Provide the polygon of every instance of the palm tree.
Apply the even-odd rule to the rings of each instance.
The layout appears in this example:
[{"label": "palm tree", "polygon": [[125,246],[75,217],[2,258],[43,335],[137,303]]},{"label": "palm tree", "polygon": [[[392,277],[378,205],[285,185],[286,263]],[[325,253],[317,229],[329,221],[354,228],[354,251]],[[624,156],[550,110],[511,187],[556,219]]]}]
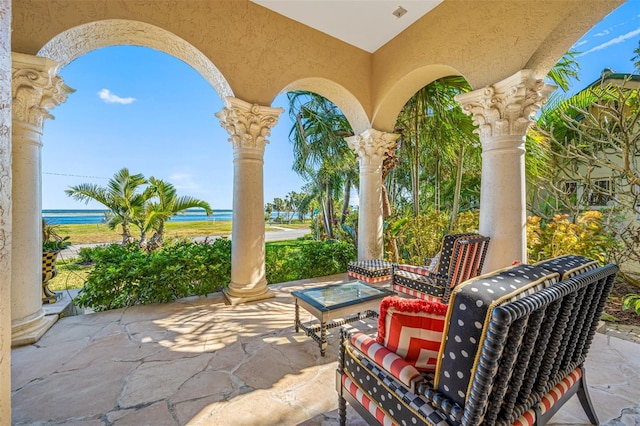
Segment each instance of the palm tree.
[{"label": "palm tree", "polygon": [[285,201],[281,198],[274,198],[274,202],[273,202],[277,215],[276,219],[276,223],[280,223],[280,214],[285,208]]},{"label": "palm tree", "polygon": [[148,250],[153,250],[161,246],[163,242],[163,235],[165,227],[165,222],[172,217],[185,211],[190,208],[203,208],[208,216],[212,214],[212,210],[209,204],[205,201],[188,196],[182,196],[178,197],[175,187],[170,183],[151,177],[149,180],[149,188],[153,194],[153,201],[149,201],[146,206],[146,224],[154,230],[154,234],[149,240],[147,247]]},{"label": "palm tree", "polygon": [[571,79],[579,80],[579,76],[578,74],[580,67],[576,59],[578,52],[574,50],[569,50],[554,66],[547,75],[547,78],[560,87],[563,92],[568,92],[570,87]]},{"label": "palm tree", "polygon": [[120,225],[122,229],[122,243],[126,244],[134,241],[131,232],[131,226],[143,211],[146,200],[145,195],[138,192],[139,188],[147,182],[142,174],[131,175],[127,168],[122,168],[109,181],[106,187],[102,187],[95,184],[85,183],[66,189],[65,193],[76,200],[83,201],[87,203],[91,200],[97,201],[108,209],[107,224],[111,230]]},{"label": "palm tree", "polygon": [[[399,115],[395,128],[402,135],[400,139],[399,170],[393,172],[394,182],[387,182],[392,188],[388,191],[392,193],[404,192],[410,194],[413,215],[419,214],[421,201],[428,196],[438,211],[445,198],[452,199],[452,212],[454,221],[459,209],[465,159],[472,157],[479,157],[480,150],[477,136],[473,132],[474,128],[471,118],[463,113],[454,98],[457,94],[467,92],[471,88],[463,77],[457,76],[449,76],[435,81],[419,90],[407,103]],[[450,192],[450,197],[441,190],[448,180],[456,180],[455,190]]]},{"label": "palm tree", "polygon": [[271,215],[275,208],[275,204],[273,203],[266,203],[265,206],[265,213],[267,214],[268,222],[269,220],[269,225],[271,225],[272,219]]},{"label": "palm tree", "polygon": [[294,160],[293,169],[308,182],[312,182],[318,189],[317,193],[320,197],[319,203],[323,214],[323,225],[328,238],[334,238],[333,227],[337,220],[333,201],[341,190],[344,196],[343,207],[343,218],[348,208],[350,190],[358,178],[355,155],[343,138],[354,134],[346,118],[336,106],[325,98],[312,92],[296,91],[288,93],[291,119],[294,123],[289,136],[294,148]]}]

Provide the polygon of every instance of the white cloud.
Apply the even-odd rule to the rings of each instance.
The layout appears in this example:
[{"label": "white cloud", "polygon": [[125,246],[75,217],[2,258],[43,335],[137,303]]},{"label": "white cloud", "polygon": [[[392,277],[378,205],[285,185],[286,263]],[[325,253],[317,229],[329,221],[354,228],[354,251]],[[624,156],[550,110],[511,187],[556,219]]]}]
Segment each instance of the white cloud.
[{"label": "white cloud", "polygon": [[601,32],[594,34],[594,37],[601,37],[609,34],[611,32],[607,29]]},{"label": "white cloud", "polygon": [[194,175],[187,173],[176,172],[171,175],[168,180],[177,190],[181,190],[191,192],[199,192],[202,190],[201,186],[198,182],[194,180]]},{"label": "white cloud", "polygon": [[591,49],[583,53],[581,56],[597,51],[602,50],[611,46],[621,43],[630,38],[632,38],[640,34],[640,28],[614,38],[606,42],[594,47]]},{"label": "white cloud", "polygon": [[116,95],[112,93],[107,89],[102,89],[97,93],[100,98],[106,103],[132,104],[136,99],[132,97],[123,98]]},{"label": "white cloud", "polygon": [[575,48],[588,43],[588,41],[584,40],[577,42],[573,47]]}]

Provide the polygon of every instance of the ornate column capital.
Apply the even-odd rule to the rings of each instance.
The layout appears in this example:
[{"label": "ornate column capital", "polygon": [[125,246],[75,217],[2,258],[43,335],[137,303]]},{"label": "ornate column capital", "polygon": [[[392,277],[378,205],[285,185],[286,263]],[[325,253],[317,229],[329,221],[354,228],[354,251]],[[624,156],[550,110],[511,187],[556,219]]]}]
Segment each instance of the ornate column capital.
[{"label": "ornate column capital", "polygon": [[68,94],[75,92],[67,86],[57,74],[58,64],[51,59],[12,52],[12,95],[13,99],[12,112],[14,120],[30,124],[42,128],[45,119],[54,118],[48,111],[66,100]]},{"label": "ornate column capital", "polygon": [[267,137],[270,136],[270,130],[278,121],[279,115],[285,110],[282,108],[275,108],[253,104],[244,101],[233,97],[226,97],[226,105],[221,112],[215,114],[220,121],[221,125],[230,135],[229,140],[232,144],[235,151],[242,148],[258,149],[263,151],[265,146],[268,142]]},{"label": "ornate column capital", "polygon": [[464,94],[459,94],[455,98],[461,105],[463,111],[467,114],[472,115],[474,124],[479,127],[475,132],[480,134],[481,138],[487,138],[501,136],[524,136],[529,126],[533,123],[534,115],[548,99],[549,94],[553,92],[557,87],[546,83],[542,80],[535,78],[532,70],[522,70],[512,76],[493,85]]},{"label": "ornate column capital", "polygon": [[400,135],[393,133],[383,132],[373,129],[368,129],[358,135],[344,138],[348,145],[357,154],[360,166],[368,166],[381,167],[383,161],[388,150],[393,146]]}]

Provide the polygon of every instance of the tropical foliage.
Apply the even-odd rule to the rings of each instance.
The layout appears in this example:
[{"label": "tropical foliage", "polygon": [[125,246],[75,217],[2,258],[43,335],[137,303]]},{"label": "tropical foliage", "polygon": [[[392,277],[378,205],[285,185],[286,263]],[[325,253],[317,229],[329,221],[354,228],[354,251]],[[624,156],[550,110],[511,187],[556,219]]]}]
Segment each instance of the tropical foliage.
[{"label": "tropical foliage", "polygon": [[[606,227],[606,233],[618,242],[608,249],[609,259],[623,265],[629,262],[640,263],[640,226],[634,219],[640,215],[640,103],[638,97],[639,91],[636,76],[617,74],[605,69],[601,80],[575,95],[546,106],[530,134],[539,146],[544,147],[544,155],[548,166],[539,175],[530,192],[530,205],[533,212],[547,219],[560,212],[565,212],[569,221],[577,224],[584,212],[596,206],[603,214],[602,226]],[[640,278],[623,268],[622,274],[631,284],[640,285]]]},{"label": "tropical foliage", "polygon": [[[70,188],[64,192],[72,198],[87,203],[92,200],[96,201],[108,208],[107,217],[107,224],[112,231],[119,227],[122,231],[122,243],[127,244],[137,241],[132,234],[132,228],[136,227],[140,233],[138,244],[142,247],[152,251],[162,245],[166,221],[172,217],[185,211],[190,208],[203,208],[208,216],[212,213],[212,209],[207,202],[188,196],[178,196],[175,188],[171,183],[152,177],[147,180],[142,174],[131,174],[127,168],[122,168],[109,181],[106,187],[88,183],[81,184]],[[148,240],[147,235],[153,231],[152,237]]]},{"label": "tropical foliage", "polygon": [[[105,247],[85,248],[80,251],[82,265],[94,264],[87,277],[77,302],[81,307],[90,307],[94,310],[101,311],[148,303],[168,302],[178,298],[196,295],[204,295],[222,290],[230,280],[231,270],[231,242],[225,238],[201,243],[180,241],[166,244],[153,252],[143,250],[136,244],[123,245],[114,244]],[[348,263],[356,258],[355,248],[349,243],[340,241],[322,241],[301,240],[266,243],[266,278],[268,282],[275,283],[341,273],[345,271]]]},{"label": "tropical foliage", "polygon": [[95,312],[147,303],[168,302],[177,298],[195,295],[203,295],[221,290],[230,281],[231,257],[231,242],[225,239],[217,239],[212,244],[204,243],[182,242],[167,245],[155,251],[147,251],[134,244],[124,246],[115,244],[105,247],[99,247],[91,250],[90,258],[95,264],[88,277],[77,301],[80,307],[91,307]]},{"label": "tropical foliage", "polygon": [[480,158],[480,147],[478,137],[473,132],[475,128],[470,117],[462,112],[454,96],[468,91],[470,87],[463,77],[449,76],[435,81],[419,90],[405,105],[398,117],[395,130],[401,134],[397,155],[397,165],[387,179],[387,190],[396,210],[402,211],[407,207],[415,217],[431,208],[437,211],[448,209],[453,213],[452,222],[460,209],[466,210],[477,207],[479,196]]},{"label": "tropical foliage", "polygon": [[[322,221],[323,235],[330,239],[335,237],[334,227],[339,223],[343,225],[349,205],[350,190],[358,184],[358,172],[354,153],[343,138],[354,134],[346,118],[336,106],[325,98],[312,92],[294,91],[288,93],[291,119],[294,123],[289,135],[294,151],[294,160],[293,169],[308,182],[306,192],[318,203],[321,213],[319,217]],[[342,204],[342,214],[338,213],[339,204]],[[339,203],[340,194],[343,202]]]}]

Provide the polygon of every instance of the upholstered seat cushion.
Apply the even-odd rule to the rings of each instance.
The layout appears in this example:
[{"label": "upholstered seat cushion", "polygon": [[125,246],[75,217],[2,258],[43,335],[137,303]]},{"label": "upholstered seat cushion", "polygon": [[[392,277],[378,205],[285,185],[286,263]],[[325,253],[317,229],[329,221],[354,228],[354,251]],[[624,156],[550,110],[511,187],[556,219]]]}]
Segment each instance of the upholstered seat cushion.
[{"label": "upholstered seat cushion", "polygon": [[[553,407],[578,381],[582,376],[582,371],[580,368],[576,368],[559,382],[556,386],[543,396],[541,402],[537,404],[540,415],[543,415]],[[518,418],[511,426],[531,426],[535,425],[536,414],[534,409],[529,409]]]},{"label": "upholstered seat cushion", "polygon": [[444,322],[447,310],[447,305],[435,302],[418,299],[407,299],[395,296],[382,299],[380,307],[377,342],[385,348],[401,357],[409,364],[421,371],[435,371],[439,351],[442,339],[442,334],[445,324]]},{"label": "upholstered seat cushion", "polygon": [[[430,424],[438,426],[445,426],[450,425],[443,413],[439,412],[421,395],[408,389],[395,380],[391,380],[386,372],[373,362],[362,356],[355,356],[345,359],[344,371],[341,380],[345,389],[383,425],[400,424],[412,425],[419,424]],[[433,373],[424,373],[425,382],[431,383]]]},{"label": "upholstered seat cushion", "polygon": [[388,280],[391,278],[394,263],[378,259],[364,261],[350,262],[347,267],[348,275],[354,278],[371,283]]},{"label": "upholstered seat cushion", "polygon": [[440,392],[446,395],[460,405],[464,406],[482,348],[479,344],[485,336],[493,308],[507,302],[519,299],[556,283],[559,279],[559,274],[536,266],[520,264],[466,281],[455,289],[451,298],[444,332],[448,337],[441,347],[435,385]]},{"label": "upholstered seat cushion", "polygon": [[595,269],[599,266],[597,261],[582,256],[574,255],[564,255],[559,257],[547,260],[545,260],[535,264],[534,266],[541,267],[550,271],[559,273],[561,281],[571,278],[581,273],[590,271]]},{"label": "upholstered seat cushion", "polygon": [[[401,269],[396,269],[394,273],[394,285],[397,284],[413,289],[413,290],[431,295],[435,297],[441,297],[444,293],[444,286],[438,284],[438,282],[431,276],[427,274],[419,273]],[[412,268],[418,268],[417,266]]]}]

